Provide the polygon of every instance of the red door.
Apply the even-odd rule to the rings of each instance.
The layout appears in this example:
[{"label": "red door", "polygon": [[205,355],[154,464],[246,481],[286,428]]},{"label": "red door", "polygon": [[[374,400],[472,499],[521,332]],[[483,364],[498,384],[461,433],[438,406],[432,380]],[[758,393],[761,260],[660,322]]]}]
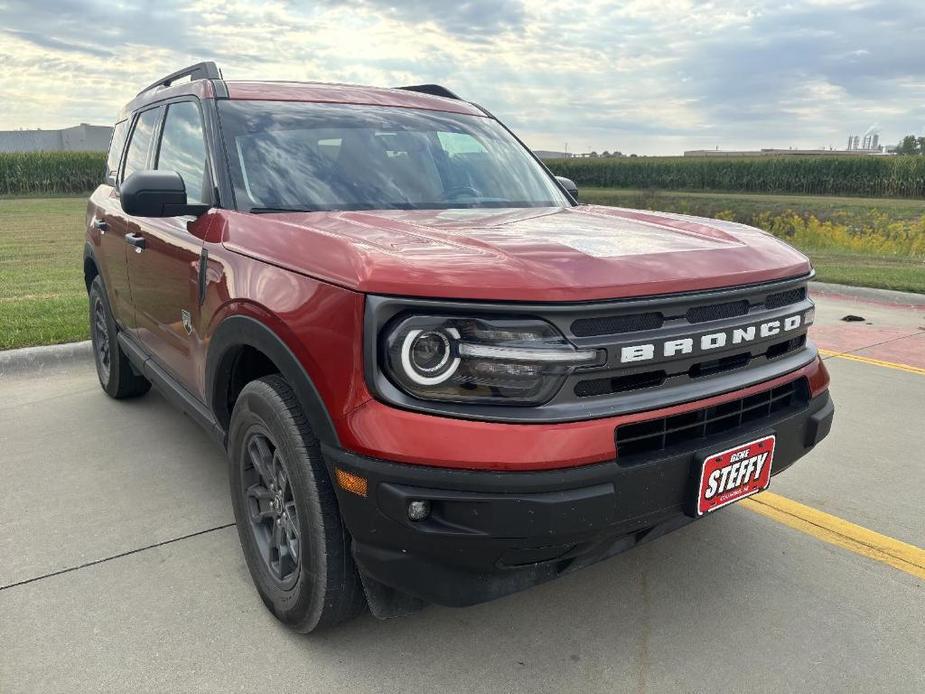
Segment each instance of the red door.
[{"label": "red door", "polygon": [[191,392],[195,393],[197,365],[193,348],[198,341],[199,300],[198,295],[198,270],[203,237],[208,223],[208,216],[193,220],[188,217],[157,219],[133,218],[132,233],[144,245],[128,245],[128,265],[135,311],[135,320],[130,332],[155,361]]},{"label": "red door", "polygon": [[[187,216],[168,218],[132,218],[127,237],[128,269],[135,315],[131,333],[153,359],[191,393],[201,398],[195,374],[204,367],[199,362],[199,264],[203,241],[211,217],[205,215],[197,219]],[[152,168],[177,171],[185,182],[188,203],[211,202],[211,188],[201,111],[197,100],[170,102],[160,130]]]},{"label": "red door", "polygon": [[128,275],[124,226],[125,219],[120,205],[117,189],[113,186],[107,195],[98,197],[94,194],[95,210],[91,222],[94,234],[98,234],[99,244],[96,249],[100,271],[114,318],[120,327],[125,327],[133,323],[133,312]]}]

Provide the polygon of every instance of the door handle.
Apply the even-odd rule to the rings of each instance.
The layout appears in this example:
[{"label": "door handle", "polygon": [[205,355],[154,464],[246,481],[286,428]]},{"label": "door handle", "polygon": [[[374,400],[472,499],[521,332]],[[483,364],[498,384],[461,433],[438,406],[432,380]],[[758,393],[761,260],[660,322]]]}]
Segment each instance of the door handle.
[{"label": "door handle", "polygon": [[145,238],[137,234],[129,233],[125,235],[125,239],[128,244],[135,247],[135,253],[141,253],[145,248]]}]

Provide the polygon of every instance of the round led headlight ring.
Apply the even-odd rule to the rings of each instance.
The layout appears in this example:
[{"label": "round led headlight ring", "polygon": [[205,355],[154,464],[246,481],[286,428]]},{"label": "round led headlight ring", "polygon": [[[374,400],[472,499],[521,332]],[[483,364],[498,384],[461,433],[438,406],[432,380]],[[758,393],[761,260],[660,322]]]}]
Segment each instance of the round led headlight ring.
[{"label": "round led headlight ring", "polygon": [[427,330],[415,329],[408,332],[402,342],[401,351],[401,363],[405,376],[416,384],[430,386],[442,383],[449,379],[458,369],[460,362],[459,356],[454,354],[452,340],[459,340],[459,332],[454,327],[443,330]]}]

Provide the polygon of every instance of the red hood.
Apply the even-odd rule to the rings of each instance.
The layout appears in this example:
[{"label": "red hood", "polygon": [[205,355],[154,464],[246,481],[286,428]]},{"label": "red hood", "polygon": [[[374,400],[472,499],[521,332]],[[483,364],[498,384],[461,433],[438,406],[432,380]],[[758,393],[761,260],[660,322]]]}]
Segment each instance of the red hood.
[{"label": "red hood", "polygon": [[732,222],[600,206],[582,206],[574,208],[482,209],[254,214],[220,211],[224,219],[223,242],[228,249],[362,292],[423,297],[531,301],[580,301],[652,295],[757,283],[806,274],[812,269],[807,257],[762,231]]}]

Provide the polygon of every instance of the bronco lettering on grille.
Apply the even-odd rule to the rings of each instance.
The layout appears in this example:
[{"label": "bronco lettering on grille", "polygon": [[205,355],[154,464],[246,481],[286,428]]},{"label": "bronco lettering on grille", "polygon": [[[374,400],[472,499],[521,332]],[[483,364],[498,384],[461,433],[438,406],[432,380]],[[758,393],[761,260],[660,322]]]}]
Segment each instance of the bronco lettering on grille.
[{"label": "bronco lettering on grille", "polygon": [[754,324],[744,327],[661,341],[624,346],[620,348],[620,363],[640,362],[695,354],[723,348],[729,345],[747,344],[756,340],[763,340],[799,329],[803,323],[803,314],[796,314],[780,319],[776,319]]}]

